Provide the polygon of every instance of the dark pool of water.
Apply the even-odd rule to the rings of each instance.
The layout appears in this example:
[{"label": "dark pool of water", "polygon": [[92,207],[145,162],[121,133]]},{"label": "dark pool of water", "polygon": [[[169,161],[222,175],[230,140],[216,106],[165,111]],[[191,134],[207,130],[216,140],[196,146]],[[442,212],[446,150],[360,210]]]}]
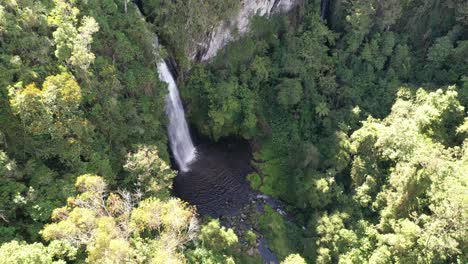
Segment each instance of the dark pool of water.
[{"label": "dark pool of water", "polygon": [[[250,163],[252,159],[251,150],[248,142],[240,139],[230,138],[214,143],[207,140],[199,139],[196,141],[203,142],[197,145],[197,160],[191,164],[190,171],[183,173],[179,173],[175,179],[173,189],[176,196],[189,203],[197,207],[197,212],[203,216],[207,215],[214,218],[239,216],[240,210],[253,201],[256,201],[258,212],[263,212],[263,203],[266,203],[276,210],[280,212],[284,205],[280,201],[251,189],[247,180],[246,176],[254,171]],[[280,263],[274,253],[268,247],[266,241],[260,233],[258,250],[263,259],[263,263]]]},{"label": "dark pool of water", "polygon": [[238,210],[247,204],[254,194],[250,188],[246,178],[253,170],[250,164],[251,156],[249,146],[247,142],[239,139],[225,139],[216,143],[208,142],[202,143],[197,146],[197,160],[191,164],[189,172],[181,173],[174,179],[174,191],[175,195],[197,207],[198,213],[202,215],[208,215],[215,218],[236,214]]}]

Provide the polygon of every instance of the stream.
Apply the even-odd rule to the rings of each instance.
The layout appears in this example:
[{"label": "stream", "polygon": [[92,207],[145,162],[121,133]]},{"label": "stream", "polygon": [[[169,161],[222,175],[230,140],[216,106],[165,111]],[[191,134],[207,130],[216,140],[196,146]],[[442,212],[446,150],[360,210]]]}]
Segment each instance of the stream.
[{"label": "stream", "polygon": [[[246,176],[254,171],[250,163],[252,158],[250,146],[246,141],[239,139],[223,139],[217,142],[203,141],[195,147],[187,123],[183,106],[175,80],[166,61],[158,57],[159,42],[155,35],[154,47],[159,79],[167,84],[169,93],[166,98],[166,112],[169,121],[167,126],[170,149],[179,172],[174,181],[174,194],[183,200],[195,206],[199,214],[221,219],[222,224],[235,230],[243,229],[253,230],[252,224],[247,224],[247,216],[241,211],[252,204],[254,208],[253,214],[263,213],[264,204],[268,204],[279,213],[288,219],[288,215],[284,210],[284,206],[280,201],[251,189]],[[269,0],[253,1],[247,0],[241,4],[240,12],[234,19],[239,35],[247,32],[250,17],[256,14],[268,16],[276,10],[287,11],[293,6],[295,0]],[[216,55],[217,51],[235,38],[231,35],[232,25],[226,21],[213,31],[204,51],[203,60],[207,60]],[[279,263],[278,259],[274,253],[268,248],[266,240],[258,230],[254,230],[257,235],[257,250],[265,263]],[[134,1],[139,16],[144,17],[142,10],[143,1]]]},{"label": "stream", "polygon": [[[227,217],[239,217],[241,209],[256,199],[264,199],[263,195],[253,191],[245,177],[254,170],[250,165],[251,153],[248,143],[241,140],[222,140],[217,143],[209,142],[204,142],[195,147],[187,123],[183,106],[175,80],[166,61],[160,58],[158,54],[159,44],[156,35],[153,44],[157,63],[157,73],[161,81],[166,82],[169,93],[166,98],[166,111],[169,121],[167,128],[173,163],[177,165],[179,172],[174,181],[174,194],[189,203],[196,206],[199,215],[208,215],[214,218]],[[266,241],[260,233],[256,232],[258,236],[258,252],[265,263],[279,263],[278,259],[268,247]],[[144,17],[141,9],[141,1],[136,1],[135,9],[141,17]],[[226,221],[220,220],[223,225],[236,229],[236,226],[230,226]],[[258,209],[263,210],[263,207]]]},{"label": "stream", "polygon": [[[207,215],[213,218],[219,218],[223,226],[235,229],[249,230],[253,228],[247,221],[248,215],[245,215],[244,208],[254,205],[257,213],[263,213],[263,207],[266,203],[287,219],[292,219],[284,210],[285,206],[282,202],[274,198],[251,189],[246,177],[250,173],[254,172],[251,163],[252,156],[250,147],[247,141],[234,138],[226,138],[216,143],[205,141],[197,145],[197,157],[190,166],[188,171],[180,172],[174,181],[174,194],[184,200],[197,207],[199,215]],[[267,241],[260,232],[254,230],[258,237],[258,252],[266,263],[279,263],[277,256],[268,248]]]},{"label": "stream", "polygon": [[190,166],[190,170],[185,172],[180,172],[174,182],[174,191],[176,195],[184,200],[189,202],[197,207],[198,212],[202,215],[208,215],[214,218],[218,218],[222,216],[228,216],[236,214],[238,210],[247,205],[254,195],[246,179],[246,175],[254,171],[250,164],[250,160],[251,156],[248,144],[240,140],[224,139],[217,143],[205,142],[197,146],[197,158]]}]

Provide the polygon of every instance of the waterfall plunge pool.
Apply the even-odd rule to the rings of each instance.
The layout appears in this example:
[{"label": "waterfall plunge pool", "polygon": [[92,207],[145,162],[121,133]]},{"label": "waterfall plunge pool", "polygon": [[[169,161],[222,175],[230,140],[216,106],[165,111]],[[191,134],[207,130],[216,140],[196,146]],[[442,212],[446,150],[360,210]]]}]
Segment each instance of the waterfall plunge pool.
[{"label": "waterfall plunge pool", "polygon": [[214,218],[236,214],[240,209],[250,202],[255,195],[245,177],[254,170],[250,165],[251,155],[250,147],[247,141],[235,138],[225,138],[215,143],[207,140],[201,140],[201,142],[197,147],[197,159],[191,163],[188,171],[180,171],[174,181],[173,191],[175,195],[197,207],[198,212],[202,215],[208,215]]}]

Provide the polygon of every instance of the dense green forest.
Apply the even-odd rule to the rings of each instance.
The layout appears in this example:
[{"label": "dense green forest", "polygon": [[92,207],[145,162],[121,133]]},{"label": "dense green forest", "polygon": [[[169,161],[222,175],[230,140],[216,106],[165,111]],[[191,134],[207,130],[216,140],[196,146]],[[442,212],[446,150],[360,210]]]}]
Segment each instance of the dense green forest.
[{"label": "dense green forest", "polygon": [[[254,232],[240,233],[221,224],[219,220],[200,216],[195,207],[172,195],[172,180],[178,174],[171,167],[164,108],[167,85],[159,80],[156,66],[161,57],[174,61],[189,123],[199,133],[214,141],[229,137],[246,139],[252,147],[255,172],[247,176],[252,188],[283,201],[293,219],[286,219],[268,206],[263,213],[251,217],[280,261],[289,264],[314,263],[468,263],[468,2],[464,0],[299,0],[291,12],[265,17],[254,17],[247,34],[230,43],[208,62],[197,62],[187,56],[220,21],[231,18],[240,8],[239,0],[137,0],[142,14],[132,2],[125,0],[0,0],[0,263],[263,263],[259,255],[247,252],[257,242]],[[328,4],[326,15],[321,14],[323,1]],[[154,46],[156,35],[164,48]]]}]

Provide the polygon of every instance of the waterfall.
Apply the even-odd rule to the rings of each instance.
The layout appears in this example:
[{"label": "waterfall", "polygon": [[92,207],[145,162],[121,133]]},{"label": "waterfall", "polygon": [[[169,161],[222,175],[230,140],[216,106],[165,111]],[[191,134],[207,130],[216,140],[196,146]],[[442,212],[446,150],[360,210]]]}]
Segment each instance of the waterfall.
[{"label": "waterfall", "polygon": [[[196,158],[196,150],[192,141],[188,127],[182,103],[179,94],[178,88],[166,62],[159,57],[159,42],[157,37],[155,35],[153,45],[155,58],[158,60],[157,65],[158,74],[161,81],[167,83],[169,92],[165,99],[166,103],[165,110],[169,120],[168,129],[168,133],[170,145],[173,155],[181,172],[188,172],[190,163]],[[144,18],[139,6],[135,4],[135,10],[141,18]]]},{"label": "waterfall", "polygon": [[169,119],[168,132],[171,149],[174,157],[181,171],[185,172],[189,170],[189,165],[195,158],[196,154],[196,150],[193,144],[185,117],[184,111],[176,83],[165,61],[161,60],[157,66],[159,77],[162,81],[168,84],[169,93],[166,98],[166,113]]},{"label": "waterfall", "polygon": [[328,9],[329,7],[328,8],[329,1],[327,0],[321,0],[321,13],[320,18],[322,21],[323,23],[327,18]]}]

